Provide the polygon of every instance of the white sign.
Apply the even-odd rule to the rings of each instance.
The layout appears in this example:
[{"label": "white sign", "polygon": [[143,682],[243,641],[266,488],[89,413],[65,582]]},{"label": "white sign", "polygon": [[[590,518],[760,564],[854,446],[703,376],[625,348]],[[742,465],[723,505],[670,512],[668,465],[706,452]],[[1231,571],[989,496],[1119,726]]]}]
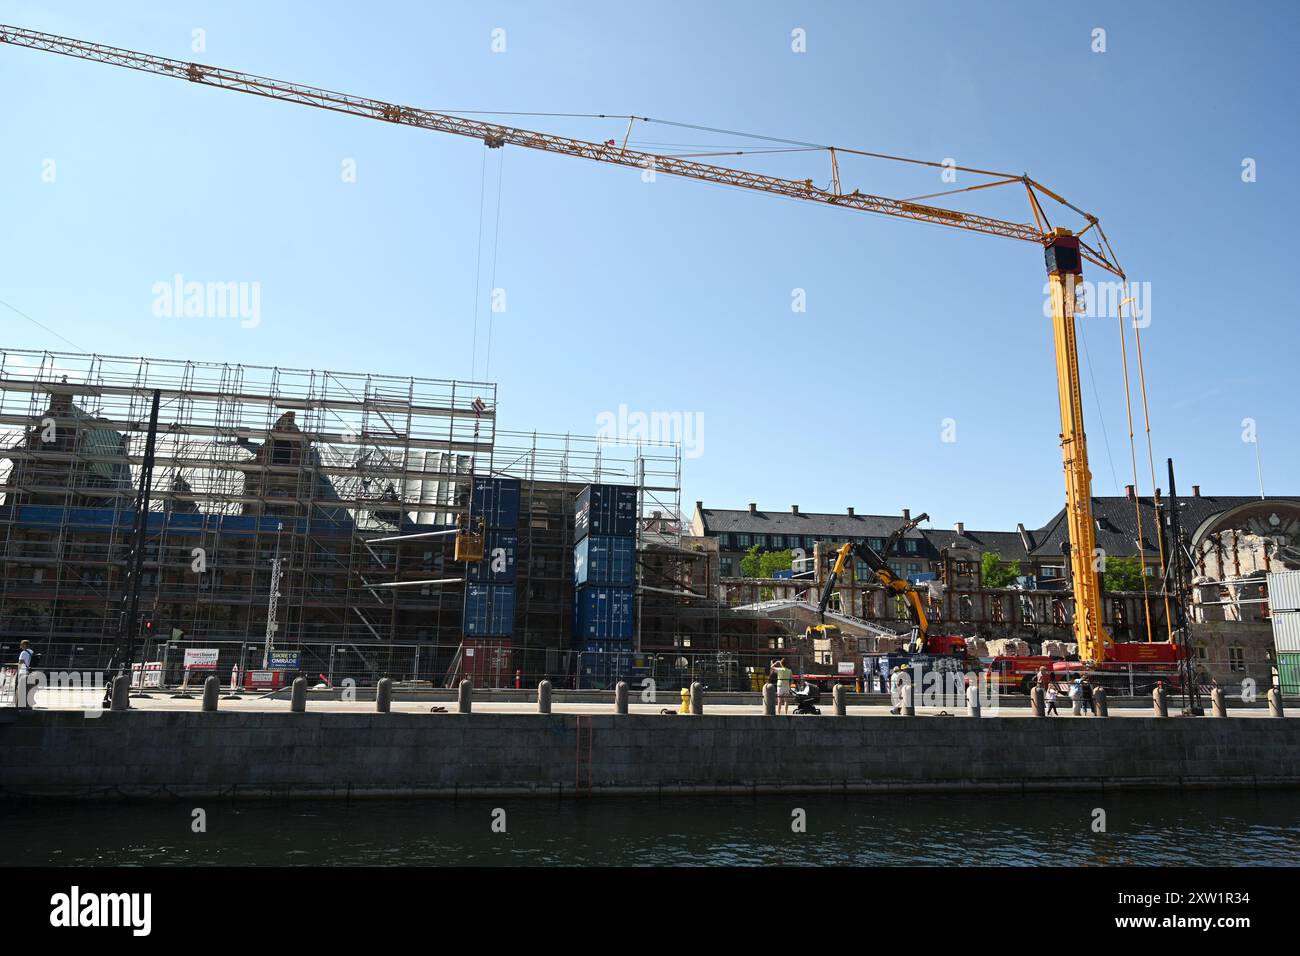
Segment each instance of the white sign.
[{"label": "white sign", "polygon": [[153,662],[143,664],[137,663],[132,663],[132,687],[162,688],[162,662]]},{"label": "white sign", "polygon": [[838,670],[839,674],[846,674],[851,675],[855,673],[855,664],[851,661],[842,661],[838,663]]},{"label": "white sign", "polygon": [[214,649],[188,648],[184,650],[183,667],[188,670],[216,670],[220,650]]}]

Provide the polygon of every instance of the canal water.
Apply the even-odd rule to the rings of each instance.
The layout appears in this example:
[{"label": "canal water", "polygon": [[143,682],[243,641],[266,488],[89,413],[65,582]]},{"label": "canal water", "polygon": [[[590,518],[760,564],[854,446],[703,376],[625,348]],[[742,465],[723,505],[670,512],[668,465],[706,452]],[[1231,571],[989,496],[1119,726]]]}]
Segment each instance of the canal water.
[{"label": "canal water", "polygon": [[[1065,866],[1086,865],[1298,865],[1300,861],[1300,793],[1286,791],[965,796],[806,796],[474,800],[247,803],[6,805],[0,818],[0,865],[635,865],[888,865],[892,864]],[[194,833],[195,808],[205,811],[206,832]],[[1104,811],[1105,832],[1096,832],[1097,810]],[[807,831],[794,832],[801,818]]]}]

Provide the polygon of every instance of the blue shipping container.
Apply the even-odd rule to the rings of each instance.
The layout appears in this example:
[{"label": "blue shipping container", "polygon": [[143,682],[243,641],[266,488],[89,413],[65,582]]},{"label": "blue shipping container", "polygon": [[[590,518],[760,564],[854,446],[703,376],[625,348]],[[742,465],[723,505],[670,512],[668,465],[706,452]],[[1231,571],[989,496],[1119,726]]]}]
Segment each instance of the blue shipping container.
[{"label": "blue shipping container", "polygon": [[520,480],[511,478],[474,477],[472,485],[471,512],[473,519],[482,518],[486,527],[490,529],[517,529],[519,521],[520,499]]},{"label": "blue shipping container", "polygon": [[574,550],[574,580],[577,585],[631,586],[634,582],[635,549],[635,539],[628,537],[618,537],[591,535],[579,541]]},{"label": "blue shipping container", "polygon": [[630,643],[614,642],[604,642],[584,648],[578,655],[578,688],[608,689],[621,680],[633,681],[639,668],[644,671],[643,658],[632,651]]},{"label": "blue shipping container", "polygon": [[516,579],[516,559],[518,544],[518,533],[514,531],[495,530],[487,532],[483,560],[479,562],[474,562],[466,564],[466,577],[468,581],[478,583],[501,584],[514,584]]},{"label": "blue shipping container", "polygon": [[593,638],[603,640],[618,638],[629,640],[634,636],[635,614],[634,590],[630,588],[587,585],[574,590],[574,617],[573,632],[578,644]]},{"label": "blue shipping container", "polygon": [[515,589],[513,585],[477,584],[466,584],[463,629],[464,636],[512,636],[515,599]]},{"label": "blue shipping container", "polygon": [[634,537],[637,529],[637,493],[635,487],[614,485],[588,485],[579,495],[575,503],[575,540],[580,540],[589,534]]}]

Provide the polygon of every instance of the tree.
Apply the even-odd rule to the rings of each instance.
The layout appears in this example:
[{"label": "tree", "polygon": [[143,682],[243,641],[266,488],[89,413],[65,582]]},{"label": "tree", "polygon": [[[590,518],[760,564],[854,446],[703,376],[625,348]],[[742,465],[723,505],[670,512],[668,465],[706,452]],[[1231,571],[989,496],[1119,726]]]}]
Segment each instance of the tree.
[{"label": "tree", "polygon": [[1102,576],[1104,588],[1108,591],[1143,591],[1143,576],[1142,561],[1136,556],[1132,557],[1107,557],[1104,562]]},{"label": "tree", "polygon": [[745,556],[741,559],[741,572],[744,577],[753,578],[772,578],[775,571],[790,571],[792,566],[792,555],[791,550],[760,552],[757,545],[750,547]]},{"label": "tree", "polygon": [[999,554],[995,552],[983,552],[981,560],[981,573],[983,586],[991,588],[1001,588],[1006,587],[1015,581],[1021,574],[1020,564],[1018,560],[1007,563],[1002,562]]}]

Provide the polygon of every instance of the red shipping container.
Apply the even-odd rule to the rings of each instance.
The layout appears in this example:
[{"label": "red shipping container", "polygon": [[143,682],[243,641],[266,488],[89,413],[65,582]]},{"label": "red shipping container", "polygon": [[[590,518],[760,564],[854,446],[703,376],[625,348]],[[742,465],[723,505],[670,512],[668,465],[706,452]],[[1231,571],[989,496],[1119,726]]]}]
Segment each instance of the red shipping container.
[{"label": "red shipping container", "polygon": [[464,638],[462,648],[461,675],[470,680],[475,688],[500,687],[513,687],[515,678],[512,662],[512,644],[510,639],[494,638]]}]

